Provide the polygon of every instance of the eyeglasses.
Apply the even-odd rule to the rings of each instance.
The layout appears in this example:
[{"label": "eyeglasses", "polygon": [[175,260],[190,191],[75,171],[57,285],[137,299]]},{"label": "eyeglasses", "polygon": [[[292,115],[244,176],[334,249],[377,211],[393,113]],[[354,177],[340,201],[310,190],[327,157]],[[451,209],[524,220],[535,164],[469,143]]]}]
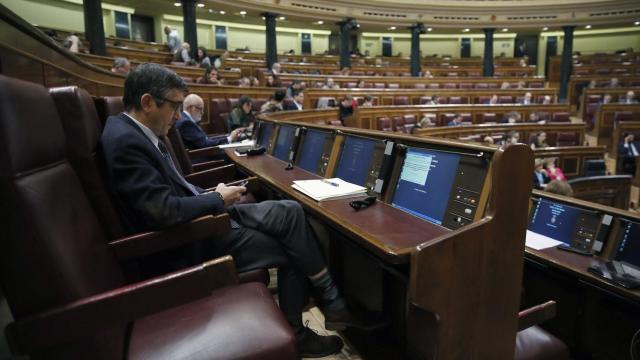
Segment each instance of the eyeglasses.
[{"label": "eyeglasses", "polygon": [[179,101],[175,101],[165,98],[161,99],[159,98],[155,98],[156,102],[160,105],[166,102],[170,104],[174,112],[181,112],[183,109],[183,102]]}]

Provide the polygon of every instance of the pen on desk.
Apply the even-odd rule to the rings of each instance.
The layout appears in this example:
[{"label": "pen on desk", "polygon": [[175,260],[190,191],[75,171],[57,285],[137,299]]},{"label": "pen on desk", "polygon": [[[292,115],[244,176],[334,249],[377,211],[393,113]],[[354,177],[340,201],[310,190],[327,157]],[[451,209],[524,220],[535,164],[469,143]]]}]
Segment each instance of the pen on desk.
[{"label": "pen on desk", "polygon": [[326,179],[324,179],[320,180],[324,183],[337,187],[339,186],[339,184],[334,182],[332,182]]}]

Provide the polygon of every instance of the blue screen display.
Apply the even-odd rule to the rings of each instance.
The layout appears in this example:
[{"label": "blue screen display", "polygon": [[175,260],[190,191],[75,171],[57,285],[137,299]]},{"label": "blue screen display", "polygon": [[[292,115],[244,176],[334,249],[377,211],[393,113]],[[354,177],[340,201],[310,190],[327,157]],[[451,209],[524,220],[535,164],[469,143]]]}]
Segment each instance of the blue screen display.
[{"label": "blue screen display", "polygon": [[271,137],[274,129],[274,123],[269,123],[263,122],[260,131],[257,145],[267,148],[270,144]]},{"label": "blue screen display", "polygon": [[286,125],[281,125],[278,134],[273,152],[273,155],[279,159],[285,161],[289,161],[289,156],[296,128],[292,126]]},{"label": "blue screen display", "polygon": [[348,182],[362,186],[365,184],[370,167],[376,140],[357,137],[347,136],[345,140],[340,159],[337,168],[335,176],[336,177]]},{"label": "blue screen display", "polygon": [[623,261],[640,269],[640,224],[626,220],[620,223],[623,225],[620,229],[621,233],[619,238],[618,249],[614,260]]},{"label": "blue screen display", "polygon": [[300,151],[298,166],[310,172],[316,172],[323,153],[324,145],[326,141],[331,135],[330,133],[309,129],[306,133]]},{"label": "blue screen display", "polygon": [[444,217],[452,187],[456,176],[460,155],[425,149],[409,148],[405,157],[400,176],[392,202],[393,206],[414,215],[427,220],[433,223],[441,225]]},{"label": "blue screen display", "polygon": [[543,235],[566,244],[570,244],[575,234],[577,223],[582,212],[579,208],[572,207],[561,203],[549,201],[544,199],[540,199],[534,209],[531,218],[528,229],[538,234]]}]

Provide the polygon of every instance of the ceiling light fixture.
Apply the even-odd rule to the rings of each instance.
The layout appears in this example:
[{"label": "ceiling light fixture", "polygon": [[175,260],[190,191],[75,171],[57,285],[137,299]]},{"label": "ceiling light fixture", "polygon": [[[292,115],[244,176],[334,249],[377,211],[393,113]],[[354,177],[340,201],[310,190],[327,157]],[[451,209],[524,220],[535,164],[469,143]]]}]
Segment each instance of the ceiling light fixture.
[{"label": "ceiling light fixture", "polygon": [[241,14],[239,15],[246,15],[247,13],[247,12],[243,10],[243,11],[238,12]]},{"label": "ceiling light fixture", "polygon": [[182,5],[180,2],[176,2],[175,1],[174,6],[179,7]]},{"label": "ceiling light fixture", "polygon": [[468,28],[466,28],[461,31],[465,32],[469,32],[471,30]]},{"label": "ceiling light fixture", "polygon": [[223,15],[227,13],[223,10],[221,10],[220,9],[219,14]]},{"label": "ceiling light fixture", "polygon": [[320,25],[324,24],[324,21],[320,20],[316,22],[318,23],[316,24]]},{"label": "ceiling light fixture", "polygon": [[500,30],[503,32],[507,32],[510,30],[508,28],[504,28]]},{"label": "ceiling light fixture", "polygon": [[395,26],[391,26],[390,28],[389,26],[389,30],[396,30],[396,27]]},{"label": "ceiling light fixture", "polygon": [[280,15],[279,20],[286,20],[286,17],[285,16],[281,16]]},{"label": "ceiling light fixture", "polygon": [[585,29],[591,29],[592,26],[591,25],[587,25],[586,24]]},{"label": "ceiling light fixture", "polygon": [[208,11],[209,13],[213,13],[213,9],[209,9]]},{"label": "ceiling light fixture", "polygon": [[430,32],[433,30],[430,26],[428,29],[427,27],[427,31]]},{"label": "ceiling light fixture", "polygon": [[198,3],[197,6],[198,7],[202,8],[206,6],[205,5],[204,3]]},{"label": "ceiling light fixture", "polygon": [[635,21],[634,24],[635,25],[637,26],[640,25],[640,21]]},{"label": "ceiling light fixture", "polygon": [[262,16],[261,18],[262,20],[266,20],[266,17]]},{"label": "ceiling light fixture", "polygon": [[543,31],[545,31],[549,30],[549,28],[545,26],[545,27],[542,28]]}]

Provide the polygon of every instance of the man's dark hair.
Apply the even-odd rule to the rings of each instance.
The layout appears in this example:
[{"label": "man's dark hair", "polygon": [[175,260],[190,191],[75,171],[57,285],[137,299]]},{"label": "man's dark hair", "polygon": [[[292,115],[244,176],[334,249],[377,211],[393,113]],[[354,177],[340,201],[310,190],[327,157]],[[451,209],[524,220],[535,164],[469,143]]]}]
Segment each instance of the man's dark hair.
[{"label": "man's dark hair", "polygon": [[373,99],[371,95],[365,95],[364,98],[365,101],[372,101]]},{"label": "man's dark hair", "polygon": [[284,100],[286,96],[286,91],[283,89],[279,89],[275,91],[273,99],[278,102],[280,102]]},{"label": "man's dark hair", "polygon": [[140,100],[145,93],[149,93],[155,99],[159,102],[164,99],[171,90],[178,90],[187,93],[187,87],[183,79],[174,72],[157,64],[145,63],[140,65],[130,72],[125,80],[123,101],[125,110],[129,111],[133,109],[140,110],[141,106]]},{"label": "man's dark hair", "polygon": [[238,103],[238,107],[242,107],[243,105],[247,103],[252,104],[252,98],[246,95],[243,95],[239,98]]},{"label": "man's dark hair", "polygon": [[292,93],[292,97],[295,97],[299,95],[304,93],[304,90],[300,89],[300,90],[293,91]]}]

